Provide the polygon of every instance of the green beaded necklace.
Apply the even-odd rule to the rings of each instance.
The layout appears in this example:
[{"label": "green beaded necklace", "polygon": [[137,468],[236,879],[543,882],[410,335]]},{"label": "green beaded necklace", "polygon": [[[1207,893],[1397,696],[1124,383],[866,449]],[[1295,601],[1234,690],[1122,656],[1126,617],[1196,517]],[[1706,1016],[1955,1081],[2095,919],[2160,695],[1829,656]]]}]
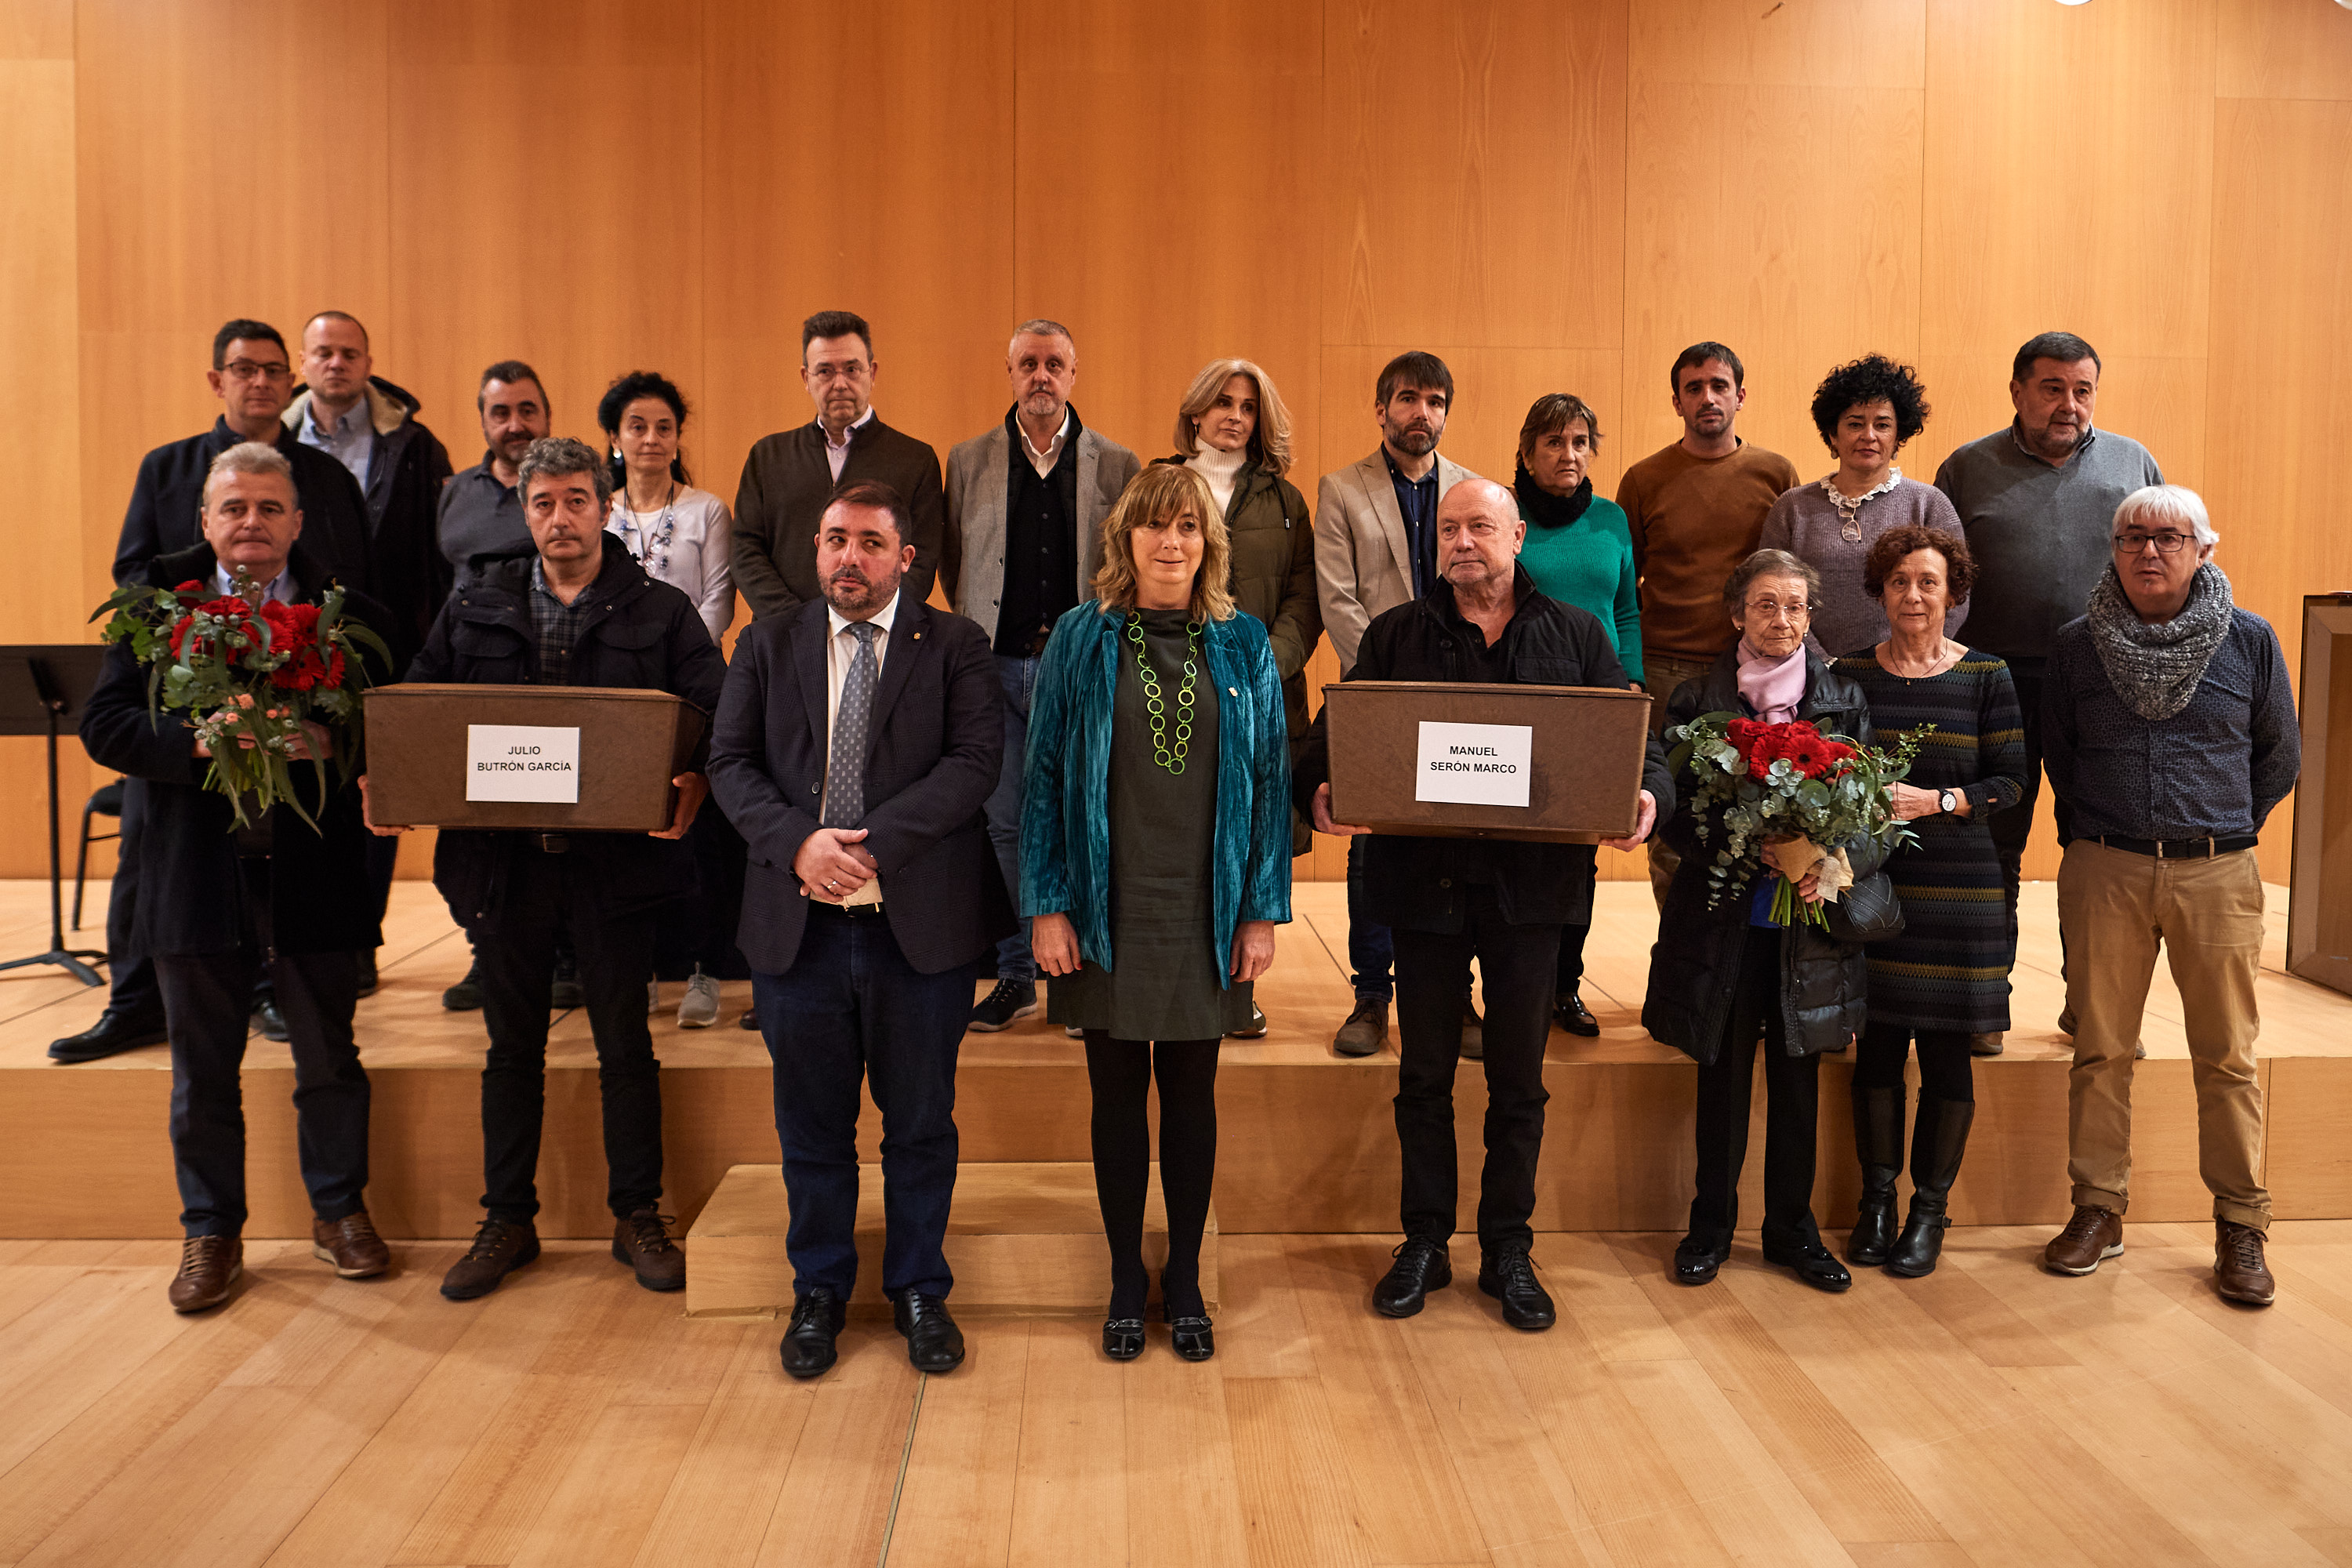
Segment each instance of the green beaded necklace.
[{"label": "green beaded necklace", "polygon": [[1183,679],[1176,697],[1175,732],[1172,743],[1167,731],[1167,716],[1158,673],[1150,662],[1139,616],[1131,613],[1127,622],[1126,636],[1132,645],[1151,723],[1156,763],[1169,773],[1181,775],[1184,771],[1192,729],[1201,643],[1202,623],[1187,621],[1188,651],[1183,668]]}]

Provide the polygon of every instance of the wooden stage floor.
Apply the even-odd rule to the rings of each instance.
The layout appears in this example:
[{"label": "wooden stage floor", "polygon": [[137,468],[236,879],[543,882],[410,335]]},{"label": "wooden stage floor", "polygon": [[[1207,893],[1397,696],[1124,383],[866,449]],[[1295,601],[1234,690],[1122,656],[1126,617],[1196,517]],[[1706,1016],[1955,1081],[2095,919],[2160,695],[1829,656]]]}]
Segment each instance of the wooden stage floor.
[{"label": "wooden stage floor", "polygon": [[[1333,1057],[1328,1037],[1349,1005],[1342,887],[1302,882],[1260,999],[1274,1026],[1263,1042],[1227,1042],[1222,1057],[1219,1218],[1227,1233],[1384,1232],[1395,1225],[1394,1050],[1360,1063]],[[169,1059],[160,1046],[80,1067],[49,1063],[47,1041],[88,1026],[104,999],[60,974],[20,971],[0,977],[0,1184],[20,1198],[0,1218],[0,1234],[30,1238],[170,1237],[177,1208],[164,1134]],[[1691,1067],[1643,1032],[1637,1018],[1655,919],[1645,882],[1601,882],[1585,994],[1603,1035],[1588,1042],[1553,1031],[1545,1071],[1552,1100],[1536,1224],[1544,1230],[1651,1230],[1678,1224],[1688,1194]],[[358,1034],[376,1089],[371,1207],[387,1236],[461,1237],[478,1219],[479,1014],[445,1014],[436,999],[467,965],[467,946],[427,883],[397,884],[377,994],[361,1003]],[[2008,1054],[1979,1065],[1977,1134],[1953,1203],[1960,1224],[2042,1224],[2064,1217],[2065,1040],[2053,1027],[2061,1005],[2053,889],[2029,883]],[[2285,891],[2271,889],[2271,943],[2260,980],[2262,1074],[2269,1100],[2267,1165],[2280,1218],[2352,1218],[2352,999],[2283,973]],[[757,1037],[732,1027],[750,988],[730,984],[720,1028],[682,1033],[673,1023],[677,984],[654,1030],[664,1069],[667,1205],[689,1221],[730,1166],[775,1162],[765,1052]],[[1086,1090],[1080,1049],[1039,1016],[1003,1034],[964,1038],[958,1108],[966,1163],[1086,1160]],[[2193,1098],[2177,992],[2159,964],[2144,1033],[2150,1054],[2136,1080],[2135,1218],[2186,1221],[2210,1213],[2196,1168]],[[586,1237],[606,1233],[592,1045],[584,1014],[552,1021],[547,1142],[541,1168],[544,1234]],[[308,1215],[293,1162],[289,1053],[256,1037],[246,1068],[255,1236],[303,1235]],[[1825,1063],[1818,1210],[1826,1226],[1848,1217],[1857,1185],[1845,1089],[1848,1058]],[[0,943],[28,952],[47,936],[42,884],[0,882]],[[1474,1192],[1484,1082],[1471,1066],[1456,1088],[1464,1164]],[[868,1111],[864,1146],[872,1158],[879,1118]],[[102,883],[89,894],[93,925],[105,907]]]},{"label": "wooden stage floor", "polygon": [[1913,1282],[1868,1272],[1847,1296],[1825,1298],[1757,1261],[1749,1236],[1715,1286],[1689,1291],[1664,1278],[1664,1235],[1543,1235],[1536,1248],[1562,1319],[1549,1334],[1514,1334],[1463,1277],[1412,1321],[1379,1320],[1365,1304],[1389,1237],[1228,1237],[1217,1358],[1181,1364],[1157,1327],[1141,1361],[1106,1363],[1087,1319],[972,1320],[968,1364],[949,1377],[919,1378],[883,1320],[853,1321],[839,1366],[814,1385],[781,1374],[774,1323],[685,1319],[587,1243],[562,1243],[486,1300],[450,1304],[433,1288],[455,1245],[404,1246],[398,1273],[375,1282],[336,1281],[297,1244],[256,1244],[241,1293],[217,1312],[178,1319],[162,1300],[175,1248],[165,1243],[0,1243],[0,1563],[105,1568],[483,1564],[697,1568],[1160,1564],[1260,1568],[1391,1564],[1858,1564],[1864,1568],[2352,1563],[2352,1221],[2284,1223],[2273,1235],[2282,1300],[2267,1311],[2230,1307],[2210,1291],[2209,1226],[2134,1225],[2126,1254],[2084,1280],[2047,1276],[2031,1263],[2047,1230],[1956,1230],[1937,1275]]}]

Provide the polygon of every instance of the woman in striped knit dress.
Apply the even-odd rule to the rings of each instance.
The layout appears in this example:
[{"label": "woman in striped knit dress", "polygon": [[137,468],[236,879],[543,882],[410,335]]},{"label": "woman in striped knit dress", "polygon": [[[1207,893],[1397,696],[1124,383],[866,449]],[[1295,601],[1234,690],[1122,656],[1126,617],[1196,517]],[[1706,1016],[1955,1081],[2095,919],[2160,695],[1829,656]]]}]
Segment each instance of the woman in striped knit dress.
[{"label": "woman in striped knit dress", "polygon": [[[1969,1037],[2009,1027],[2009,960],[2000,870],[1986,819],[2020,801],[2025,758],[2017,695],[2004,661],[1947,637],[1947,612],[1967,597],[1976,572],[1963,539],[1942,529],[1914,525],[1889,530],[1872,545],[1864,569],[1864,586],[1882,604],[1892,632],[1886,640],[1837,660],[1835,670],[1862,685],[1881,742],[1901,732],[1927,731],[1907,781],[1894,785],[1895,816],[1908,820],[1919,842],[1891,856],[1885,868],[1903,903],[1905,931],[1869,948],[1868,1027],[1856,1051],[1852,1093],[1864,1190],[1846,1258],[1915,1279],[1934,1270],[1946,1226],[1948,1197],[1961,1161],[1974,1111]],[[1896,1184],[1904,1160],[1905,1060],[1916,1039],[1922,1089],[1912,1135],[1913,1197],[1899,1237],[1893,1222]]]}]

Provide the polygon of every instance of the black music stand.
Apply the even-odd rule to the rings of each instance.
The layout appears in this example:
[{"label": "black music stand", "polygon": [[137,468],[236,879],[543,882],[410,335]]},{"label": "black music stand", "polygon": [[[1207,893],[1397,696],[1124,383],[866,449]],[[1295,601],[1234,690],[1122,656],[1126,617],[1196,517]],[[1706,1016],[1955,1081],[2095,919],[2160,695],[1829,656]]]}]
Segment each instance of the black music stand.
[{"label": "black music stand", "polygon": [[0,647],[0,735],[47,735],[47,765],[51,946],[47,952],[0,963],[0,971],[36,965],[57,965],[94,988],[105,983],[87,961],[104,963],[105,952],[66,948],[63,924],[58,791],[58,742],[60,731],[69,721],[77,724],[100,673],[107,649],[96,644]]}]

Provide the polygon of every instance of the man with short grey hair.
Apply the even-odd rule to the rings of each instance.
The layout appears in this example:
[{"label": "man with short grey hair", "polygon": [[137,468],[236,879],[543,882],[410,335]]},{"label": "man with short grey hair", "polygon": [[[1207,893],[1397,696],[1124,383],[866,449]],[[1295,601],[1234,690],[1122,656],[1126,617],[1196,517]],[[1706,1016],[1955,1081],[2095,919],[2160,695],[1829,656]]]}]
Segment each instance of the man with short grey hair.
[{"label": "man with short grey hair", "polygon": [[2135,1049],[2158,946],[2165,950],[2179,996],[2197,1094],[2200,1173],[2214,1197],[2217,1289],[2227,1299],[2265,1306],[2276,1294],[2263,1255],[2272,1202],[2263,1183],[2263,1095],[2257,1075],[2255,983],[2263,936],[2263,884],[2253,849],[2268,815],[2294,788],[2301,751],[2291,685],[2277,635],[2262,618],[2234,605],[2229,582],[2211,559],[2217,541],[2200,498],[2180,486],[2138,489],[2113,514],[2110,561],[2088,596],[2089,613],[2055,632],[2043,681],[2045,766],[2072,826],[2058,883],[2060,923],[2072,956],[2067,1003],[2078,1024],[2068,1085],[2073,1219],[2044,1250],[2045,1268],[2083,1276],[2121,1251],[2130,1161],[2130,1093]]},{"label": "man with short grey hair", "polygon": [[[1091,597],[1103,522],[1140,466],[1137,454],[1085,426],[1070,401],[1078,357],[1067,327],[1038,318],[1014,329],[1005,363],[1013,403],[1001,424],[953,448],[947,464],[945,527],[940,574],[951,608],[973,620],[989,636],[1005,700],[1005,745],[1001,777],[986,805],[990,836],[1008,889],[1019,888],[1019,843],[1028,714],[1045,645],[1059,616]],[[971,1029],[994,1033],[1037,1011],[1036,967],[1023,927],[997,945],[997,986],[972,1010]]]},{"label": "man with short grey hair", "polygon": [[[2042,700],[2046,663],[2057,628],[2078,617],[2107,568],[2109,523],[2126,495],[2164,480],[2154,458],[2137,441],[2092,425],[2102,364],[2091,344],[2071,332],[2049,331],[2028,340],[2014,354],[2009,391],[2015,414],[2011,425],[1956,449],[1941,465],[1935,482],[1958,510],[1979,575],[1970,595],[1969,642],[2008,663],[2022,715],[2026,760],[2020,804],[1992,816],[1990,826],[2004,878],[2011,961],[2014,964],[2021,859],[2031,833],[2043,764]],[[1998,1054],[2002,1037],[1986,1034],[1971,1041],[1977,1055]],[[2069,838],[2069,821],[2061,814],[2056,824],[2062,846]],[[2072,1033],[2072,1016],[2060,1019],[2061,1030]]]}]

